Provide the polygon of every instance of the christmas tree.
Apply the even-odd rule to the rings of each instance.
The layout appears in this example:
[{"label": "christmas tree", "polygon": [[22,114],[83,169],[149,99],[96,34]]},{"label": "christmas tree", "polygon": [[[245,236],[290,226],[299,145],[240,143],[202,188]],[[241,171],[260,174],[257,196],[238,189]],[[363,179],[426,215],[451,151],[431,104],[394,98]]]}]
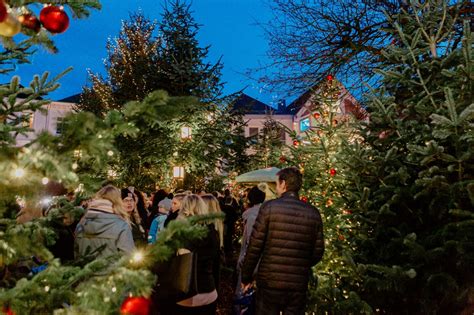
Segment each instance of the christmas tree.
[{"label": "christmas tree", "polygon": [[358,294],[371,305],[373,311],[388,314],[456,314],[472,303],[474,276],[473,270],[474,200],[474,131],[473,36],[471,32],[472,8],[468,3],[445,1],[413,1],[397,15],[389,19],[390,25],[387,29],[393,39],[381,56],[383,63],[378,72],[382,80],[381,86],[373,90],[367,104],[371,120],[359,127],[360,140],[347,145],[345,159],[348,167],[345,171],[347,183],[345,196],[353,219],[357,222],[354,226],[354,260],[358,267],[360,276]]},{"label": "christmas tree", "polygon": [[341,154],[343,143],[349,139],[355,140],[355,131],[351,124],[359,119],[365,119],[365,112],[352,98],[339,82],[332,75],[328,75],[325,82],[312,89],[311,98],[305,104],[310,126],[304,133],[294,139],[290,154],[282,159],[283,164],[298,165],[304,175],[303,189],[300,196],[303,201],[311,203],[318,208],[324,221],[325,253],[323,260],[314,267],[314,277],[310,284],[308,310],[324,314],[370,313],[370,308],[355,291],[361,280],[353,260],[353,247],[354,223],[350,209],[345,201],[346,175],[344,168],[344,158]]},{"label": "christmas tree", "polygon": [[[178,184],[172,182],[171,172],[173,167],[181,167],[186,170],[185,185],[190,188],[202,189],[210,182],[219,178],[216,169],[223,173],[234,167],[230,163],[245,155],[245,147],[240,140],[239,126],[243,125],[242,117],[230,112],[233,96],[219,97],[222,86],[220,79],[221,63],[211,64],[205,62],[209,47],[201,48],[196,38],[199,28],[191,14],[190,6],[180,1],[175,1],[163,12],[162,20],[158,25],[160,36],[155,34],[156,25],[140,13],[131,15],[130,21],[124,22],[119,36],[115,41],[107,44],[108,55],[106,66],[108,77],[104,79],[97,75],[91,75],[92,86],[84,88],[78,110],[89,111],[101,116],[111,109],[123,110],[125,104],[129,101],[145,102],[153,116],[146,112],[135,112],[135,126],[139,127],[137,134],[117,139],[118,156],[115,165],[111,166],[118,182],[124,185],[132,185],[152,191],[157,183],[166,186]],[[149,93],[156,90],[164,90],[171,96],[181,97],[176,105],[168,107],[167,111],[160,114],[156,109],[164,110],[159,104],[160,99],[146,98]]]},{"label": "christmas tree", "polygon": [[[9,83],[0,87],[2,102],[0,108],[0,218],[0,312],[10,314],[49,314],[53,313],[90,314],[115,314],[120,310],[125,312],[136,306],[143,311],[149,306],[149,295],[155,279],[149,268],[158,262],[168,259],[183,242],[202,236],[204,231],[189,222],[177,222],[170,225],[168,230],[161,235],[156,245],[129,257],[114,257],[109,259],[93,260],[59,261],[50,250],[61,236],[59,227],[83,214],[83,207],[78,207],[81,197],[89,197],[99,187],[106,177],[108,165],[114,162],[116,154],[115,140],[119,137],[130,136],[138,132],[137,118],[149,112],[151,121],[156,114],[146,104],[156,99],[164,113],[176,104],[188,104],[182,100],[169,98],[164,92],[148,95],[144,102],[133,102],[126,105],[123,112],[112,110],[100,118],[87,111],[71,115],[64,120],[61,135],[55,136],[43,132],[34,140],[22,146],[16,144],[16,136],[30,131],[29,122],[33,112],[49,102],[44,97],[59,86],[58,81],[65,72],[52,79],[46,74],[34,77],[27,87],[20,86],[20,77],[14,76]],[[48,32],[55,33],[67,30],[66,10],[70,10],[76,16],[86,16],[89,9],[99,7],[96,1],[63,2],[67,9],[47,5],[40,13],[40,33],[30,33],[29,25],[22,25],[30,43],[51,43],[47,38]],[[7,65],[28,60],[32,50],[25,50],[21,43],[14,47],[14,38],[4,38],[8,45],[2,53],[2,64]],[[8,24],[0,23],[1,36],[14,36],[18,26],[14,12],[25,12],[31,3],[26,1],[9,1]],[[58,187],[76,192],[77,199],[70,203],[64,198],[50,198],[50,188]],[[42,17],[51,13],[62,22],[54,28],[49,24],[52,20]],[[42,213],[47,207],[50,211],[42,218]],[[0,13],[5,5],[3,0],[0,4]],[[31,21],[34,17],[33,12],[29,12]]]}]

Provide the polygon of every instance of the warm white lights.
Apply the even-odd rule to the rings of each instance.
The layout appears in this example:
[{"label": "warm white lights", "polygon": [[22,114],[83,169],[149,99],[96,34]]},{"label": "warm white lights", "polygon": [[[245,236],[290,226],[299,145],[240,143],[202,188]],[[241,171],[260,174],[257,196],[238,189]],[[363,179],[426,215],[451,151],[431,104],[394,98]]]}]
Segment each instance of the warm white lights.
[{"label": "warm white lights", "polygon": [[173,177],[176,178],[184,178],[184,168],[180,166],[176,166],[174,167],[173,168]]}]

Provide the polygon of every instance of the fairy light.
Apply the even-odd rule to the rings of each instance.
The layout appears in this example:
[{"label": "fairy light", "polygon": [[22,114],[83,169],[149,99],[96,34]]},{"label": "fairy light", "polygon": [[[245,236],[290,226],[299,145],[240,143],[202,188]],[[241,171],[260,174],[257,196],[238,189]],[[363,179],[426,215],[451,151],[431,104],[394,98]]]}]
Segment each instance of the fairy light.
[{"label": "fairy light", "polygon": [[112,156],[114,155],[114,152],[111,150],[110,149],[107,153],[107,155],[111,157]]},{"label": "fairy light", "polygon": [[133,253],[131,261],[133,263],[138,263],[142,262],[144,257],[142,252],[140,251],[135,251],[137,252]]},{"label": "fairy light", "polygon": [[43,177],[41,181],[43,185],[44,185],[48,184],[49,180],[47,177]]},{"label": "fairy light", "polygon": [[22,168],[18,168],[14,170],[14,177],[19,178],[23,177],[25,174],[25,170]]},{"label": "fairy light", "polygon": [[45,292],[49,292],[50,288],[49,286],[45,286],[44,288]]},{"label": "fairy light", "polygon": [[77,163],[73,163],[72,165],[72,169],[75,170],[78,168],[78,164]]}]

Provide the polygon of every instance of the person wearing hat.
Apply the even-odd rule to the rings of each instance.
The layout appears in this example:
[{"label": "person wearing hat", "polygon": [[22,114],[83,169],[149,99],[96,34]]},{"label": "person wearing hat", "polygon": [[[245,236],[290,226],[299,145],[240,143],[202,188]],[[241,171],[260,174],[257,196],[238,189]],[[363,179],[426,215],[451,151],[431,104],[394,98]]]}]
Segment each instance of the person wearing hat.
[{"label": "person wearing hat", "polygon": [[158,203],[158,214],[153,220],[150,227],[148,238],[148,243],[151,244],[155,243],[158,234],[164,227],[165,220],[167,219],[169,211],[170,211],[171,207],[171,200],[167,198],[165,198]]}]

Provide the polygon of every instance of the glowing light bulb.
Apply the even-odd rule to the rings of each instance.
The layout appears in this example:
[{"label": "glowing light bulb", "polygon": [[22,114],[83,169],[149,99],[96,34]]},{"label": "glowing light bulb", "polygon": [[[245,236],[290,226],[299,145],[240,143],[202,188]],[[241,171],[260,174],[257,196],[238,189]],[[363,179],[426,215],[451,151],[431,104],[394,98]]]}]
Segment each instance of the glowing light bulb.
[{"label": "glowing light bulb", "polygon": [[44,185],[48,184],[49,180],[47,177],[43,177],[42,180],[42,184]]},{"label": "glowing light bulb", "polygon": [[108,156],[113,156],[114,154],[115,153],[111,150],[110,149],[107,153]]},{"label": "glowing light bulb", "polygon": [[16,178],[20,178],[24,176],[25,174],[25,170],[22,168],[17,168],[16,170],[15,168],[14,175]]},{"label": "glowing light bulb", "polygon": [[143,253],[139,251],[138,251],[134,253],[132,257],[132,262],[135,263],[139,263],[143,261]]}]

